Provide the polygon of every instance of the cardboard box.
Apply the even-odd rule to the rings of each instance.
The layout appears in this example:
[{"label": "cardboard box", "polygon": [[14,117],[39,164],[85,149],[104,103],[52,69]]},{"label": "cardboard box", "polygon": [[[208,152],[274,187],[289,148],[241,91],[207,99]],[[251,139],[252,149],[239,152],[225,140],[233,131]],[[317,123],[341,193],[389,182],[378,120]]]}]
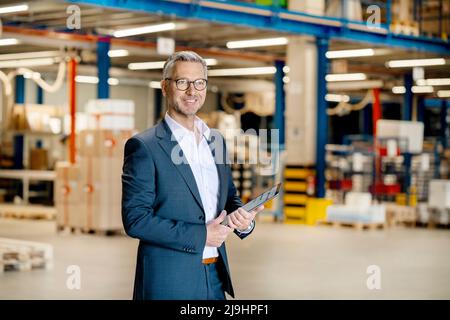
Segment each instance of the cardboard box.
[{"label": "cardboard box", "polygon": [[437,208],[441,209],[446,208],[450,208],[450,180],[441,180],[435,179],[437,180],[431,180],[429,184],[429,189],[428,206],[431,208]]},{"label": "cardboard box", "polygon": [[[419,153],[422,152],[424,132],[424,126],[422,122],[405,121],[393,120],[386,120],[382,119],[377,121],[377,136],[381,138],[395,138],[406,139],[408,145],[406,150],[400,150],[404,152]],[[402,142],[400,139],[400,148]]]},{"label": "cardboard box", "polygon": [[132,136],[133,132],[129,130],[124,131],[104,130],[83,130],[78,136],[78,144],[79,148],[78,153],[81,157],[86,157],[90,156],[99,157],[103,156],[112,157],[123,157],[125,142]]},{"label": "cardboard box", "polygon": [[48,170],[48,152],[46,149],[38,148],[34,148],[30,150],[29,157],[29,169],[32,170]]},{"label": "cardboard box", "polygon": [[110,99],[93,99],[89,100],[85,107],[85,112],[89,114],[118,114],[134,116],[135,110],[134,101],[130,100]]}]

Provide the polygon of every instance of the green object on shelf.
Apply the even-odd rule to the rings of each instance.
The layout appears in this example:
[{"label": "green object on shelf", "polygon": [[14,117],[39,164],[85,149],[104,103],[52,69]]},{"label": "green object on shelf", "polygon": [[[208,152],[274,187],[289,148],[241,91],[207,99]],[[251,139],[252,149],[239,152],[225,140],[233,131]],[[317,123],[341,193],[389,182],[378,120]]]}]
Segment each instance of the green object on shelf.
[{"label": "green object on shelf", "polygon": [[[277,1],[275,0],[255,0],[255,3],[260,5],[271,6]],[[278,0],[278,3],[280,7],[282,7],[286,8],[287,6],[287,0]]]}]

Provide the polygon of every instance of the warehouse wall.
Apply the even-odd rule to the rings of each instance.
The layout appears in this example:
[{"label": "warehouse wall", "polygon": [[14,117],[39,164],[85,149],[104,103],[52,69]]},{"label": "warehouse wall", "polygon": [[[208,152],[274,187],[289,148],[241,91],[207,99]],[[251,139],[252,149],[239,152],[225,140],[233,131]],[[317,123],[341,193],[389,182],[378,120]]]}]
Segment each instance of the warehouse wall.
[{"label": "warehouse wall", "polygon": [[[122,99],[133,100],[135,104],[135,126],[137,130],[142,131],[153,124],[154,104],[154,89],[143,86],[135,86],[119,85],[117,86],[110,86],[110,97],[113,99]],[[77,83],[77,111],[82,112],[86,103],[91,99],[96,99],[97,95],[97,86],[93,84]],[[61,105],[67,108],[68,102],[68,92],[67,84],[65,81],[60,90],[54,93],[48,93],[44,92],[44,104],[55,105]],[[37,87],[34,81],[26,79],[26,103],[36,103]],[[49,80],[51,83],[53,80]]]}]

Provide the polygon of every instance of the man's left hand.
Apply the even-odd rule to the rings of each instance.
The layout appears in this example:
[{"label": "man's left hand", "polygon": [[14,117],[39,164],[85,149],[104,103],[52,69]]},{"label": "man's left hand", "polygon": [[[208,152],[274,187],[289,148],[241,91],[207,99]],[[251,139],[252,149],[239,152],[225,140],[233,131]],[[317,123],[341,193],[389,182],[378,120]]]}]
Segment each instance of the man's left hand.
[{"label": "man's left hand", "polygon": [[235,211],[228,215],[228,223],[229,227],[236,229],[239,231],[244,231],[248,229],[256,215],[258,213],[264,209],[263,205],[259,207],[249,212],[248,212],[242,208],[239,208]]}]

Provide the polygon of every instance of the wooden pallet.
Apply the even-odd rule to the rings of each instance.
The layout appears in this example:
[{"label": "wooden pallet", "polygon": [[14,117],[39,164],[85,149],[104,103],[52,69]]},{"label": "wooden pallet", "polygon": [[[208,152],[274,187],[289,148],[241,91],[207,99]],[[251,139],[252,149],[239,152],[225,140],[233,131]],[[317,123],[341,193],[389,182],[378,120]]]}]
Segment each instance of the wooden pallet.
[{"label": "wooden pallet", "polygon": [[56,208],[47,206],[31,205],[24,205],[4,204],[0,204],[0,217],[6,218],[27,219],[36,219],[55,220],[56,216]]},{"label": "wooden pallet", "polygon": [[418,219],[417,215],[417,211],[415,207],[413,207],[402,205],[392,204],[388,203],[390,204],[385,204],[386,208],[386,218],[388,226],[407,225],[415,226]]},{"label": "wooden pallet", "polygon": [[35,269],[53,269],[53,249],[51,245],[42,243],[4,238],[0,238],[0,273],[7,271],[25,271]]},{"label": "wooden pallet", "polygon": [[347,222],[327,221],[319,221],[318,224],[324,225],[328,225],[337,228],[347,227],[356,229],[357,230],[370,230],[383,229],[386,227],[385,223],[372,223],[352,222]]},{"label": "wooden pallet", "polygon": [[397,22],[392,23],[390,28],[393,33],[398,34],[403,34],[413,36],[419,36],[419,28],[417,22],[407,22],[395,21]]},{"label": "wooden pallet", "polygon": [[126,233],[123,229],[117,230],[101,230],[89,228],[74,227],[66,226],[57,226],[57,231],[60,233],[82,234],[91,234],[104,236],[123,235]]}]

